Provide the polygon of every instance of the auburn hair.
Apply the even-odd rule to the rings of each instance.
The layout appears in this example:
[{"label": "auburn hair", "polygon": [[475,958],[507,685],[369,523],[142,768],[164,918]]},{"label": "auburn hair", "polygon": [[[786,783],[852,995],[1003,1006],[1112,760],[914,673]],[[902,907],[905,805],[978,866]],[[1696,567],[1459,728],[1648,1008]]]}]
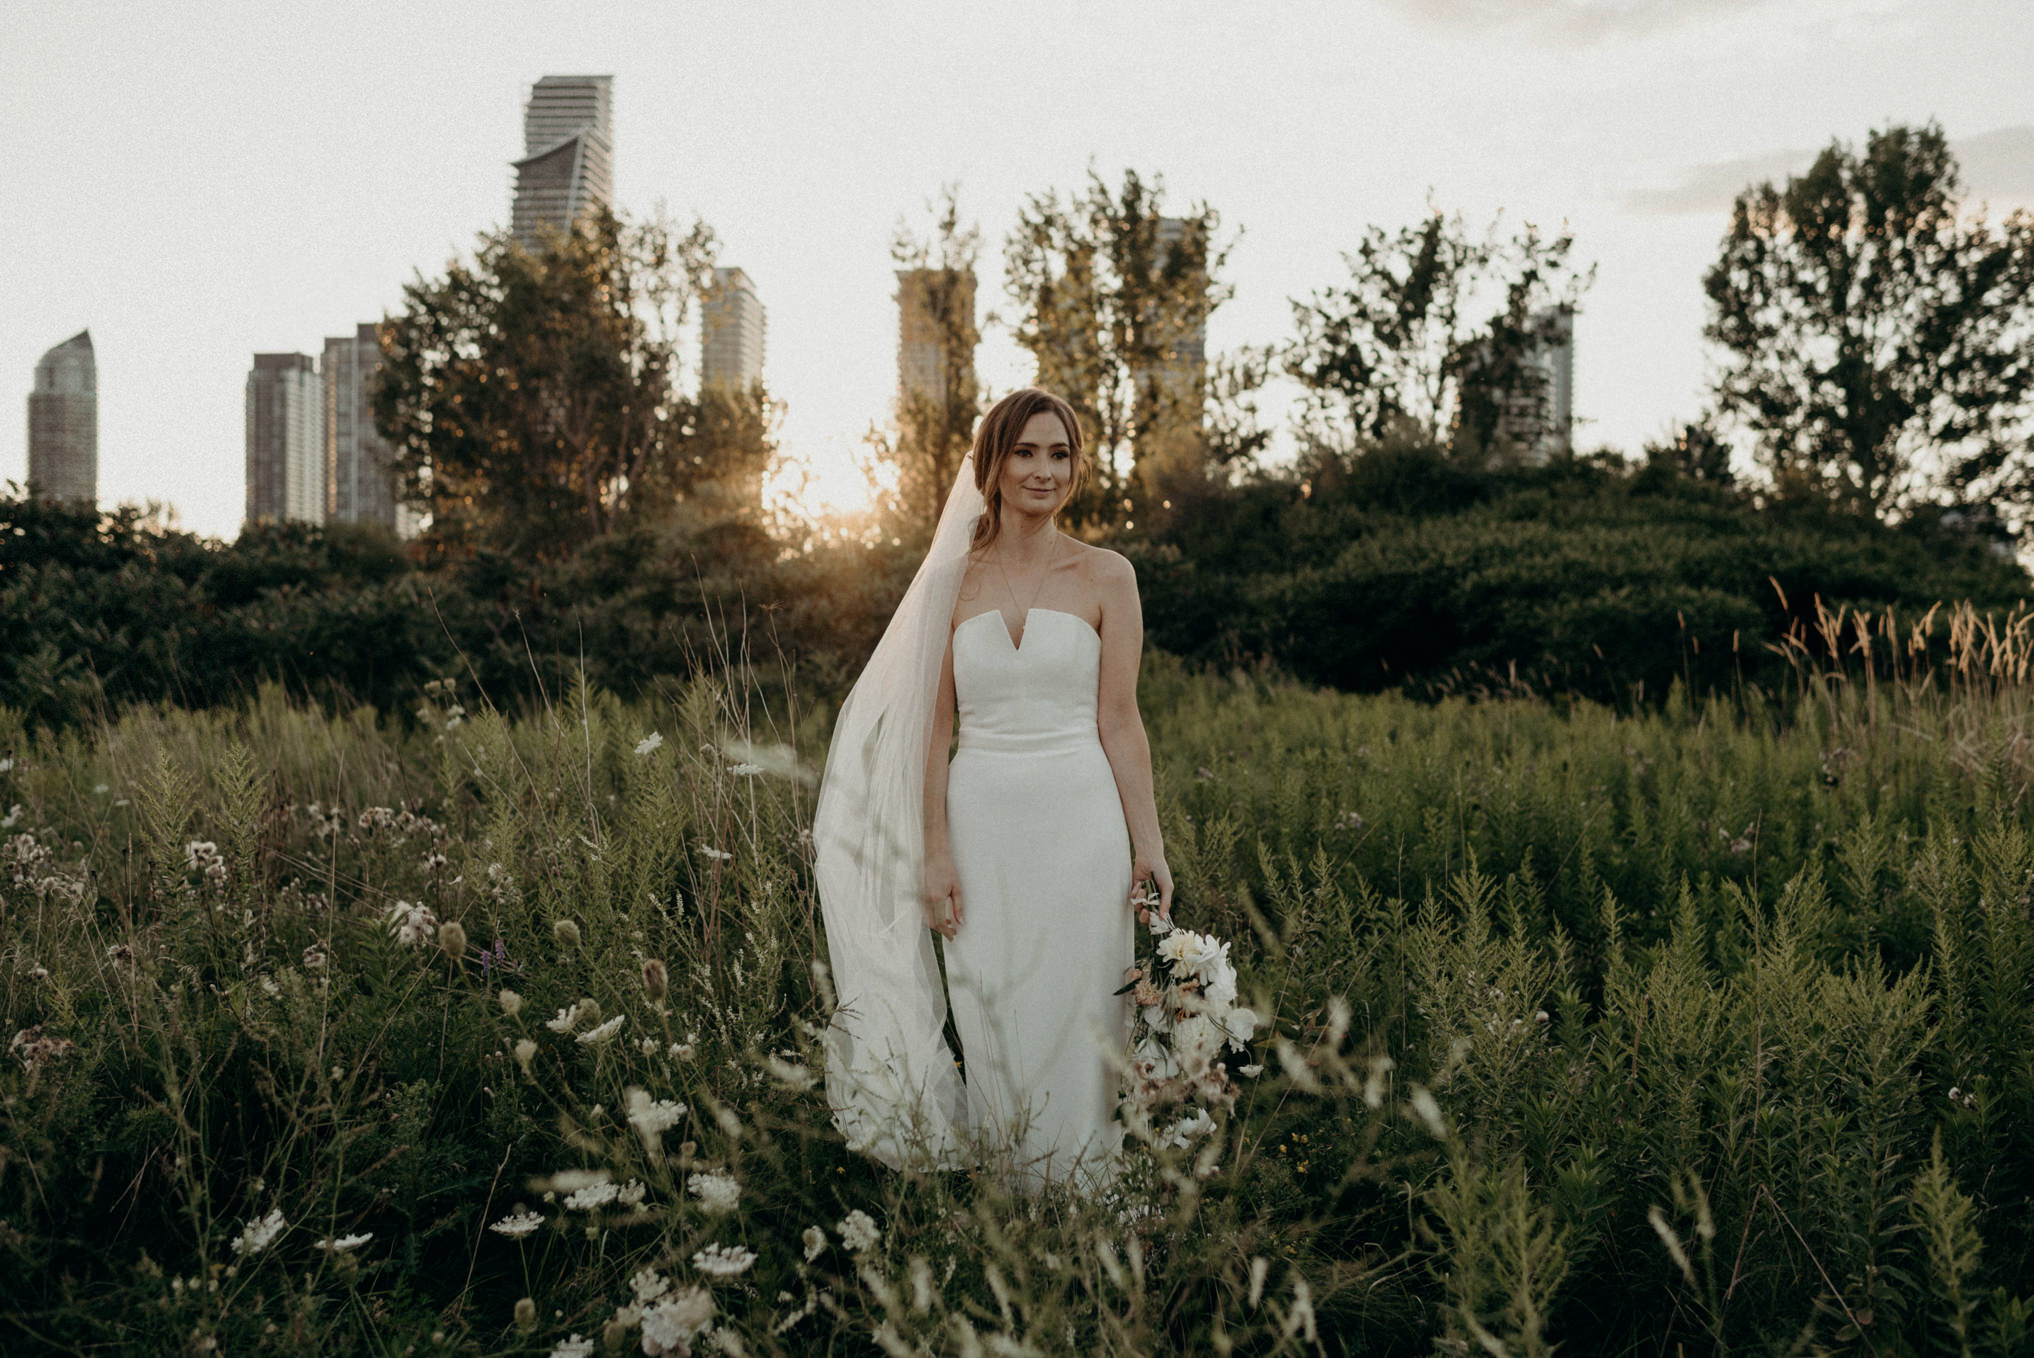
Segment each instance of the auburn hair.
[{"label": "auburn hair", "polygon": [[1001,531],[1000,474],[1030,418],[1043,412],[1055,415],[1065,428],[1072,467],[1067,493],[1055,510],[1065,506],[1086,479],[1087,463],[1079,420],[1070,404],[1061,397],[1035,386],[1014,391],[995,403],[979,422],[973,446],[974,480],[986,508],[975,529],[971,547],[978,552],[993,543]]}]

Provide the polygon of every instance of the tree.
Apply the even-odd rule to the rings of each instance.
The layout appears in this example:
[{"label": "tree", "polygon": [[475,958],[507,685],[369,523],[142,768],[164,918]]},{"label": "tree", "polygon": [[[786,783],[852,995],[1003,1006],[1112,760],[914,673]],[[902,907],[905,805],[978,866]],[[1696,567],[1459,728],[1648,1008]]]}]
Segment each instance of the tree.
[{"label": "tree", "polygon": [[715,240],[703,223],[681,235],[660,220],[630,225],[606,211],[531,253],[504,234],[485,236],[471,264],[454,259],[443,278],[407,284],[403,309],[380,326],[383,363],[374,398],[376,425],[390,443],[405,498],[431,514],[430,535],[442,550],[488,543],[514,551],[552,554],[614,528],[630,513],[652,509],[705,475],[686,444],[698,423],[677,391],[680,341],[693,303],[711,272]]},{"label": "tree", "polygon": [[1496,218],[1481,238],[1472,238],[1461,215],[1432,210],[1423,221],[1393,232],[1371,225],[1354,253],[1343,255],[1350,282],[1292,302],[1297,334],[1286,353],[1286,370],[1309,391],[1305,427],[1312,440],[1347,449],[1358,439],[1381,440],[1396,425],[1407,420],[1464,454],[1515,453],[1552,435],[1545,377],[1537,358],[1593,278],[1593,268],[1578,272],[1570,262],[1574,237],[1565,231],[1548,239],[1529,223],[1505,240]]},{"label": "tree", "polygon": [[2003,494],[2025,501],[2034,364],[2034,218],[2016,212],[1998,227],[1960,205],[1958,166],[1939,125],[1871,132],[1862,155],[1834,141],[1802,176],[1752,186],[1737,197],[1718,261],[1704,278],[1711,309],[1705,336],[1725,351],[1714,391],[1717,407],[1747,433],[1782,492],[1819,494],[1858,513],[1887,516],[1935,489],[1972,501]]},{"label": "tree", "polygon": [[1091,170],[1085,190],[1063,201],[1056,190],[1030,196],[1005,246],[1006,288],[1017,308],[1016,339],[1037,361],[1037,383],[1067,398],[1086,428],[1094,475],[1071,508],[1075,519],[1114,521],[1135,489],[1149,494],[1163,474],[1207,457],[1203,416],[1208,394],[1204,337],[1208,318],[1232,293],[1220,274],[1232,244],[1218,241],[1219,214],[1198,203],[1183,218],[1165,215],[1163,179],[1127,171],[1117,193]]},{"label": "tree", "polygon": [[896,495],[906,518],[929,531],[936,523],[945,496],[971,446],[975,425],[981,413],[981,391],[974,367],[979,335],[975,315],[980,229],[961,220],[957,185],[947,185],[928,207],[932,222],[922,235],[900,219],[893,242],[901,322],[899,387],[894,440],[877,436],[878,452],[897,467],[899,478]]}]

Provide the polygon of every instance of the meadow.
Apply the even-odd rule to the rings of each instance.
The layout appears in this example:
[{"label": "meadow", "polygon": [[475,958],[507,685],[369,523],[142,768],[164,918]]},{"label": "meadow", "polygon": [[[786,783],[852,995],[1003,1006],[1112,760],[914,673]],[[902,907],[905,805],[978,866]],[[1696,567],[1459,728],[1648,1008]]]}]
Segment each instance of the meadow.
[{"label": "meadow", "polygon": [[1181,921],[1232,941],[1264,1071],[1207,1136],[1149,1144],[1118,1193],[1012,1201],[981,1176],[889,1174],[843,1147],[814,1083],[828,995],[807,830],[827,714],[740,660],[626,700],[584,687],[505,714],[447,677],[401,713],[319,709],[275,691],[205,712],[145,705],[52,733],[0,708],[0,1345],[9,1353],[789,1354],[2012,1353],[2034,1346],[2034,849],[2028,794],[2034,766],[2027,639],[1962,619],[1945,652],[1884,623],[1831,620],[1844,666],[1796,650],[1792,682],[1632,711],[1523,693],[1424,704],[1152,659],[1142,686]]}]

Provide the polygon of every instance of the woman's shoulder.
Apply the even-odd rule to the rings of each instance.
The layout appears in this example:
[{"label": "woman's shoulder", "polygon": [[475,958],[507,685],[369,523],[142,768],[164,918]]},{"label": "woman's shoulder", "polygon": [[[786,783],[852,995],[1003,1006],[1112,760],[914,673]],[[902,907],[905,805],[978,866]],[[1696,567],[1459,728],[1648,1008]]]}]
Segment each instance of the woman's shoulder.
[{"label": "woman's shoulder", "polygon": [[1083,572],[1099,583],[1135,583],[1135,571],[1129,559],[1117,551],[1104,547],[1069,539],[1079,549],[1075,562]]}]

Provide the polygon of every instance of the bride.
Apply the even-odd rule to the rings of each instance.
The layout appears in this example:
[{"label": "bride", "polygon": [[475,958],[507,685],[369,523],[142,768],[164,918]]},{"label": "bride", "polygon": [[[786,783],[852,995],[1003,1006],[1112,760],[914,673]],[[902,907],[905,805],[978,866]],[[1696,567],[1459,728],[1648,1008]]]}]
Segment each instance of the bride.
[{"label": "bride", "polygon": [[[896,1168],[960,1167],[986,1160],[1012,1188],[1106,1180],[1122,1132],[1111,1116],[1130,1010],[1116,991],[1133,956],[1133,900],[1148,886],[1169,913],[1173,886],[1157,822],[1149,750],[1135,698],[1143,625],[1133,570],[1123,557],[1064,536],[1054,522],[1085,470],[1079,423],[1066,401],[1028,388],[1002,399],[983,417],[922,565],[837,719],[815,818],[816,877],[828,939],[836,1007],[827,1035],[827,1097],[849,1144]],[[931,939],[941,934],[961,1064],[942,1037],[948,1010]],[[958,751],[947,759],[958,718]]]}]

